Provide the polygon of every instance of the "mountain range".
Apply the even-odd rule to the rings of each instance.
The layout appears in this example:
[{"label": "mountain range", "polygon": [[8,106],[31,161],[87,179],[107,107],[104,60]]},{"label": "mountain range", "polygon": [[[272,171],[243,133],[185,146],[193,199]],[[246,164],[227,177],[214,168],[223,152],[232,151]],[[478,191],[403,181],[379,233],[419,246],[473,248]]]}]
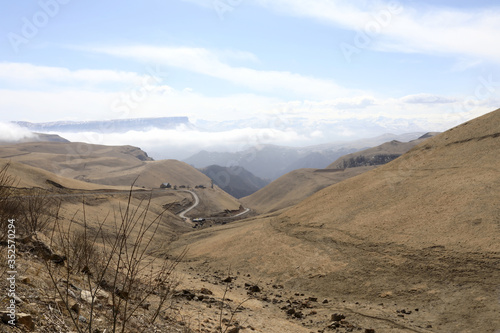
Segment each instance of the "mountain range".
[{"label": "mountain range", "polygon": [[122,133],[130,131],[146,131],[153,128],[164,129],[174,129],[181,124],[192,128],[192,125],[189,121],[188,117],[160,117],[158,118],[144,118],[120,119],[97,121],[62,121],[39,123],[34,123],[23,121],[17,121],[13,123],[32,131],[45,132],[88,132],[111,133]]},{"label": "mountain range", "polygon": [[263,145],[255,146],[239,152],[211,152],[204,150],[184,160],[187,163],[199,168],[203,168],[212,165],[216,165],[228,167],[233,166],[241,167],[249,171],[258,177],[270,180],[274,180],[291,171],[302,168],[324,168],[342,156],[354,152],[381,144],[391,140],[409,141],[416,139],[425,133],[409,133],[401,135],[387,134],[372,138],[353,141],[345,143],[336,143],[326,144],[304,147],[290,147],[271,145]]}]

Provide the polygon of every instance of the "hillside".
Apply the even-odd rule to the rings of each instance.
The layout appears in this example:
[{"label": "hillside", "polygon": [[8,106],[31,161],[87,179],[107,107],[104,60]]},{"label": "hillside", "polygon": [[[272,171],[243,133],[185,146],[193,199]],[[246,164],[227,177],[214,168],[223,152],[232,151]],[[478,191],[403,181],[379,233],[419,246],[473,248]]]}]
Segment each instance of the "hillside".
[{"label": "hillside", "polygon": [[212,180],[218,186],[223,190],[238,199],[249,195],[257,191],[267,185],[269,182],[257,177],[248,171],[241,167],[222,167],[217,165],[213,165],[199,170],[202,172]]},{"label": "hillside", "polygon": [[314,193],[326,187],[370,170],[375,167],[359,167],[343,170],[307,169],[300,169],[292,171],[282,176],[265,187],[254,193],[241,199],[241,201],[245,207],[249,207],[260,213],[268,213],[292,206],[298,203]]},{"label": "hillside", "polygon": [[[128,188],[133,182],[137,188],[158,189],[162,183],[193,188],[198,185],[209,186],[211,182],[209,178],[199,171],[185,163],[175,160],[167,160],[153,161],[147,154],[139,148],[130,146],[109,146],[80,143],[50,142],[37,142],[33,143],[23,143],[0,146],[0,158],[42,169],[59,176],[94,184],[100,184],[100,187],[113,186],[124,186]],[[205,203],[212,213],[238,209],[240,204],[236,199],[229,196],[222,190],[215,188],[207,198]],[[192,200],[189,194],[185,195]]]},{"label": "hillside", "polygon": [[438,133],[428,133],[415,140],[412,140],[408,142],[402,142],[395,140],[390,141],[378,146],[353,153],[341,157],[327,167],[327,169],[340,169],[364,166],[372,166],[385,164],[397,158],[425,140],[437,134]]},{"label": "hillside", "polygon": [[500,284],[500,209],[497,202],[500,197],[500,109],[431,138],[390,163],[321,190],[278,216],[263,216],[232,224],[216,230],[202,231],[181,237],[174,246],[181,248],[187,245],[190,249],[189,258],[200,263],[210,262],[213,267],[228,267],[258,279],[261,284],[279,284],[284,286],[283,294],[304,294],[329,299],[328,303],[314,306],[317,314],[302,322],[314,331],[323,323],[316,316],[341,311],[351,324],[369,326],[377,332],[496,332],[500,327],[498,288]]}]

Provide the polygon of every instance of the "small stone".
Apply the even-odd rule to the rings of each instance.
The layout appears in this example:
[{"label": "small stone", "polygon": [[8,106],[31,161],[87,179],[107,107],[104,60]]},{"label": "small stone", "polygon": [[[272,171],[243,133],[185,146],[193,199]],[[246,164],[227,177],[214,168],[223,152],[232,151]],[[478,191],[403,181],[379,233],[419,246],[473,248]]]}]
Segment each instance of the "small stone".
[{"label": "small stone", "polygon": [[255,285],[254,285],[250,287],[249,290],[250,292],[254,292],[256,293],[261,292],[261,290],[259,286]]},{"label": "small stone", "polygon": [[29,284],[31,283],[31,279],[28,277],[24,276],[20,276],[18,279],[21,283],[25,284]]},{"label": "small stone", "polygon": [[210,290],[206,288],[201,288],[200,293],[206,295],[213,295],[213,292]]},{"label": "small stone", "polygon": [[331,315],[331,320],[337,322],[342,320],[346,318],[345,315],[337,313]]},{"label": "small stone", "polygon": [[22,325],[26,327],[28,330],[32,331],[36,328],[35,327],[32,316],[29,314],[23,313],[19,313],[16,315],[17,323]]},{"label": "small stone", "polygon": [[72,311],[79,315],[80,314],[80,310],[81,308],[79,303],[75,303],[71,308]]}]

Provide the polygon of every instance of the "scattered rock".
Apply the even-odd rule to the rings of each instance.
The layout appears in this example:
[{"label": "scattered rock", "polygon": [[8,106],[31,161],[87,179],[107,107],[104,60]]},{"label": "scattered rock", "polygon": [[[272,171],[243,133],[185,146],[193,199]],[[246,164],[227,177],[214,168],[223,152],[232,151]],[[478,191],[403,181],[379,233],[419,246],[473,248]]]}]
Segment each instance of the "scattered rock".
[{"label": "scattered rock", "polygon": [[261,292],[261,288],[259,286],[255,285],[251,286],[249,288],[250,293],[251,292],[257,293]]},{"label": "scattered rock", "polygon": [[17,316],[17,323],[22,325],[26,327],[28,330],[32,331],[36,328],[35,327],[32,316],[30,314],[22,313],[18,313]]},{"label": "scattered rock", "polygon": [[32,316],[29,314],[23,313],[19,313],[13,314],[7,311],[0,311],[1,318],[3,323],[8,324],[12,324],[10,323],[14,322],[16,326],[23,325],[27,330],[32,331],[35,329],[35,324],[34,324]]},{"label": "scattered rock", "polygon": [[337,322],[338,322],[346,318],[345,315],[336,313],[331,315],[331,320]]},{"label": "scattered rock", "polygon": [[75,303],[71,308],[71,310],[77,314],[78,316],[80,313],[80,311],[81,307],[79,303]]},{"label": "scattered rock", "polygon": [[213,295],[213,292],[210,290],[206,288],[201,288],[200,293],[206,295]]}]

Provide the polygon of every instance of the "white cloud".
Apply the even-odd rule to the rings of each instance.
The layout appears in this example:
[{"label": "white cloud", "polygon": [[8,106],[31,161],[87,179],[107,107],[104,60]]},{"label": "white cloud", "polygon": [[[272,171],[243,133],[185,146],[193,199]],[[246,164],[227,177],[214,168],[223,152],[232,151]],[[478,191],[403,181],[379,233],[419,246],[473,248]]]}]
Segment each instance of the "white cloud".
[{"label": "white cloud", "polygon": [[[262,92],[286,93],[308,98],[318,99],[331,98],[348,95],[352,95],[354,91],[343,88],[332,81],[298,74],[285,71],[257,70],[251,68],[231,66],[221,60],[220,51],[213,51],[202,48],[178,47],[160,47],[140,45],[132,46],[104,47],[88,49],[91,51],[121,57],[133,58],[142,62],[150,62],[175,67],[231,82],[238,85]],[[253,58],[252,54],[244,53],[236,55],[245,58]],[[235,51],[227,53],[231,56]]]},{"label": "white cloud", "polygon": [[[390,1],[377,1],[368,5],[366,1],[317,0],[313,1],[293,0],[252,0],[255,4],[277,12],[299,17],[308,17],[328,24],[332,24],[357,33],[361,32],[369,37],[368,47],[384,51],[413,52],[428,54],[449,54],[484,59],[496,62],[500,61],[500,46],[498,42],[497,33],[500,29],[500,7],[493,5],[489,8],[472,10],[468,9],[461,10],[444,7],[431,6],[418,8],[408,6],[404,2]],[[355,45],[355,34],[352,39],[344,42]]]},{"label": "white cloud", "polygon": [[418,94],[414,95],[411,95],[401,98],[402,103],[419,104],[445,104],[457,102],[457,98],[450,98],[448,97],[429,94]]},{"label": "white cloud", "polygon": [[31,85],[35,83],[50,83],[65,84],[88,83],[93,85],[97,85],[103,83],[118,83],[139,84],[145,80],[147,76],[131,72],[107,70],[95,70],[91,69],[71,70],[61,67],[39,66],[27,63],[22,63],[0,62],[0,80],[7,80],[7,82],[27,83]]},{"label": "white cloud", "polygon": [[34,138],[38,136],[27,129],[19,126],[15,124],[9,123],[4,123],[0,122],[0,142],[13,142],[29,138]]},{"label": "white cloud", "polygon": [[203,149],[230,150],[241,150],[255,145],[272,143],[273,144],[290,145],[299,142],[308,142],[308,138],[290,130],[282,130],[271,128],[244,128],[218,132],[204,132],[183,127],[179,127],[174,130],[152,129],[146,132],[138,131],[131,131],[124,133],[97,133],[93,132],[71,133],[57,133],[70,141],[85,142],[95,144],[118,145],[131,145],[140,147],[153,157],[157,159],[162,158],[172,158],[183,159]]}]

